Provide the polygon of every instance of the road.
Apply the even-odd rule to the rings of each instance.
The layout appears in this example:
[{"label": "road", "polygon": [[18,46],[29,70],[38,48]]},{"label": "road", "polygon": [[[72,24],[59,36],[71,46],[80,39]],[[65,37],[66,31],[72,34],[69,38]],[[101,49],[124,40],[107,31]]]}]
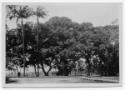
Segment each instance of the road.
[{"label": "road", "polygon": [[21,83],[19,84],[23,83],[24,85],[24,83],[28,84],[35,83],[109,83],[105,81],[106,82],[103,81],[89,80],[86,79],[79,76],[80,77],[71,77],[61,76],[59,77],[46,77],[32,78],[10,78],[8,82],[6,83],[8,84],[12,84],[13,83],[17,84]]}]

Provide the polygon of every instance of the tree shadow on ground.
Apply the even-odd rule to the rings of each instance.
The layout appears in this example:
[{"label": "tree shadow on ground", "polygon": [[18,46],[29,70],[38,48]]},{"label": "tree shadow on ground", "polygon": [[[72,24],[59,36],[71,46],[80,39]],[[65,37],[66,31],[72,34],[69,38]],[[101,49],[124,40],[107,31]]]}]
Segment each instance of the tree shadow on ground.
[{"label": "tree shadow on ground", "polygon": [[8,84],[13,83],[17,83],[18,81],[17,80],[13,80],[8,77],[6,77],[6,83]]}]

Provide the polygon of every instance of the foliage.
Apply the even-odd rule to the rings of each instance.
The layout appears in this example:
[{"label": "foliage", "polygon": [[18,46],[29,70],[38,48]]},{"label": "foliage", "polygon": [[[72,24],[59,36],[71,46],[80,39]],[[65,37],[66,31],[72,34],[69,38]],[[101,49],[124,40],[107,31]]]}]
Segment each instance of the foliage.
[{"label": "foliage", "polygon": [[[21,18],[22,19],[27,18],[32,15],[36,15],[37,17],[37,23],[33,24],[32,22],[29,22],[25,24],[18,25],[18,29],[17,27],[14,32],[17,32],[17,34],[10,34],[13,30],[7,31],[6,36],[6,41],[7,43],[6,48],[7,52],[6,55],[11,59],[15,57],[17,57],[21,60],[17,60],[22,62],[22,57],[24,55],[30,59],[26,61],[25,65],[22,63],[18,63],[18,65],[22,66],[26,66],[30,65],[34,66],[34,69],[36,76],[39,76],[39,68],[41,68],[44,74],[44,75],[48,76],[50,71],[54,68],[58,69],[57,74],[58,75],[63,75],[68,76],[71,72],[72,70],[76,68],[76,63],[80,61],[79,60],[80,58],[84,58],[85,60],[87,75],[90,75],[95,72],[101,75],[103,75],[114,76],[119,74],[119,36],[119,26],[117,25],[112,25],[95,27],[90,23],[83,23],[81,24],[74,22],[70,19],[66,17],[57,17],[57,16],[50,18],[47,22],[43,23],[40,23],[39,20],[40,17],[44,18],[47,15],[43,8],[39,7],[38,7],[36,11],[32,11],[32,9],[27,6],[23,6],[9,5],[10,10],[7,16],[11,19],[16,16],[17,20]],[[49,69],[47,71],[45,68],[46,65]],[[24,36],[24,43],[23,41],[22,36]],[[24,49],[24,53],[23,55],[23,51]],[[12,62],[15,64],[17,63]],[[7,61],[8,63],[8,58]]]}]

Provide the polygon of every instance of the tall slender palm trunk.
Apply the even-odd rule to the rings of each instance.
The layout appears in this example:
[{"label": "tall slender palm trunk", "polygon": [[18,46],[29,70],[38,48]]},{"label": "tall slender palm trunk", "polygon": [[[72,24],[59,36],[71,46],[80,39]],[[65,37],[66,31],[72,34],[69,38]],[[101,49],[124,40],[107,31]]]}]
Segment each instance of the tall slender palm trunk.
[{"label": "tall slender palm trunk", "polygon": [[[39,53],[39,20],[37,15],[37,26],[38,24],[37,29],[37,53]],[[37,67],[37,75],[39,78],[39,57],[37,57],[38,62]]]},{"label": "tall slender palm trunk", "polygon": [[21,19],[22,31],[22,39],[23,43],[22,41],[23,47],[23,63],[24,67],[23,65],[24,70],[23,74],[25,78],[25,61],[26,63],[25,57],[25,53],[24,40],[24,30],[23,23],[23,19]]}]

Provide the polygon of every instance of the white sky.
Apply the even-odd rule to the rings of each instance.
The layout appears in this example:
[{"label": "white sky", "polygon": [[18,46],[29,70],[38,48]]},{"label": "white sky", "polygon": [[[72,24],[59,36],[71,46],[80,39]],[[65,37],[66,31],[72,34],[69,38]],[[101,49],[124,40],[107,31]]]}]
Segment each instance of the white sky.
[{"label": "white sky", "polygon": [[[94,26],[98,26],[101,25],[101,26],[109,24],[116,19],[119,19],[120,17],[121,4],[117,3],[41,3],[43,4],[35,5],[27,4],[29,5],[33,8],[35,9],[37,6],[41,6],[45,8],[45,9],[48,13],[48,14],[45,19],[40,19],[41,22],[44,22],[51,18],[51,17],[56,16],[63,16],[68,17],[74,21],[80,23],[85,22],[89,22],[93,23]],[[8,21],[8,24],[10,28],[12,28],[16,27],[15,20],[10,20],[12,21]],[[34,17],[32,17],[27,20],[35,22],[36,20],[36,18]]]}]

